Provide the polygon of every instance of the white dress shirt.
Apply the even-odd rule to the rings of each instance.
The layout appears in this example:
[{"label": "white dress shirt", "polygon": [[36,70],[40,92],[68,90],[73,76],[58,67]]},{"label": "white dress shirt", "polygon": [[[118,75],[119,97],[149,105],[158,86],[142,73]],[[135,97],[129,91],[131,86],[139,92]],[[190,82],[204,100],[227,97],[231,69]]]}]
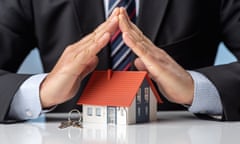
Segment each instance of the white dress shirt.
[{"label": "white dress shirt", "polygon": [[[38,74],[40,75],[35,75],[26,80],[20,87],[18,91],[16,93],[12,102],[10,106],[10,110],[8,116],[9,117],[16,119],[22,120],[29,119],[33,119],[39,117],[40,114],[43,113],[39,96],[39,90],[41,82],[43,81],[47,74]],[[191,75],[194,81],[194,97],[192,105],[188,108],[189,111],[194,113],[198,113],[209,114],[216,115],[214,114],[221,115],[222,113],[222,106],[219,94],[216,88],[212,83],[210,80],[200,73],[192,71],[188,71]],[[105,8],[105,14],[107,18],[108,12],[108,0],[104,0]],[[138,17],[139,11],[139,0],[136,0],[136,13]]]}]

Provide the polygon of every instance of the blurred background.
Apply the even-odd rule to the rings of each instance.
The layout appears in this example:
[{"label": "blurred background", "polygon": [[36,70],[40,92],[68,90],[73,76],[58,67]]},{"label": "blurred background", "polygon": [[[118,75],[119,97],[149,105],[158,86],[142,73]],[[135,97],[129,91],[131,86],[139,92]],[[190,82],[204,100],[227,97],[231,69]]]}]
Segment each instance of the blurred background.
[{"label": "blurred background", "polygon": [[[42,65],[39,56],[38,50],[36,49],[35,49],[31,51],[31,52],[26,59],[25,59],[18,72],[21,73],[31,73],[29,74],[39,73],[43,72]],[[225,64],[231,62],[236,61],[236,59],[226,48],[223,44],[220,44],[217,55],[215,62],[215,65]]]}]

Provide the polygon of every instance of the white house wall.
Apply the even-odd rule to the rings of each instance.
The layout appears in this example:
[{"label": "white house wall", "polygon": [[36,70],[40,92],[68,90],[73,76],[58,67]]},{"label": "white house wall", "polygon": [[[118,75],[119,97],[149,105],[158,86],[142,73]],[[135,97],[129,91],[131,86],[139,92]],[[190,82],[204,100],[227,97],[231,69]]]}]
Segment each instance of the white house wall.
[{"label": "white house wall", "polygon": [[[83,122],[86,123],[100,123],[107,124],[107,108],[104,106],[97,106],[83,105]],[[87,112],[87,108],[90,107],[92,108],[92,116],[88,116]],[[96,116],[96,108],[100,108],[101,110],[101,116]]]},{"label": "white house wall", "polygon": [[150,109],[149,112],[150,110],[149,118],[150,116],[149,120],[152,121],[157,120],[157,100],[152,91],[152,89],[150,89],[150,102],[149,107],[150,105]]},{"label": "white house wall", "polygon": [[136,122],[136,99],[135,97],[131,105],[127,110],[127,114],[128,114],[127,118],[128,124],[135,124]]}]

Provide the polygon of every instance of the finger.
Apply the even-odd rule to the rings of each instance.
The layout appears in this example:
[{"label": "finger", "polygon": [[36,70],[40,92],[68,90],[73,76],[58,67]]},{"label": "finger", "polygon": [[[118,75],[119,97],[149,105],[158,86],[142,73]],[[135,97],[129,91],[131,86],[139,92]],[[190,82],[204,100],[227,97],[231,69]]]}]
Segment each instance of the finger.
[{"label": "finger", "polygon": [[[125,42],[132,50],[141,60],[144,65],[145,68],[143,69],[147,69],[149,71],[150,68],[151,70],[154,62],[155,64],[155,61],[154,61],[152,56],[148,48],[149,46],[143,41],[138,41],[128,33],[124,32],[126,33],[123,33],[123,38]],[[139,68],[143,68],[143,64],[142,66],[141,64]],[[138,64],[137,66],[139,66]]]},{"label": "finger", "polygon": [[[129,19],[127,15],[126,10],[123,8],[120,9],[119,22],[119,26],[121,30],[123,33],[123,38],[126,44],[140,57],[144,56],[144,53],[145,55],[147,49],[146,48],[148,44],[145,43],[142,32],[133,24],[132,23]],[[126,39],[126,34],[129,35]],[[139,45],[140,47],[136,46]]]},{"label": "finger", "polygon": [[134,42],[140,42],[144,40],[142,32],[138,32],[141,31],[137,29],[139,28],[136,27],[133,29],[129,21],[127,20],[127,16],[126,16],[122,14],[120,14],[119,17],[119,26],[121,30],[124,33],[122,34],[126,33],[130,34]]},{"label": "finger", "polygon": [[90,36],[87,42],[86,40],[85,43],[79,44],[79,43],[72,46],[71,47],[72,50],[69,51],[74,55],[75,58],[80,53],[84,51],[91,51],[91,54],[92,56],[97,55],[98,52],[109,42],[110,38],[110,34],[107,32],[103,34],[99,39],[95,39],[95,36],[93,35]]},{"label": "finger", "polygon": [[91,51],[93,50],[95,55],[109,42],[111,33],[118,28],[117,27],[118,20],[116,16],[111,22],[106,22],[98,27],[97,29],[99,29],[97,34],[96,31],[95,31],[88,35],[78,42],[72,45],[73,53],[79,53],[87,48],[90,48],[91,45],[96,45],[96,49],[88,49]]},{"label": "finger", "polygon": [[128,26],[129,28],[135,32],[136,32],[137,35],[142,35],[142,33],[140,29],[131,21],[125,8],[121,8],[120,11],[120,15],[123,15],[124,16],[124,20],[126,21],[124,21]]},{"label": "finger", "polygon": [[102,37],[101,37],[97,40],[96,41],[94,40],[88,41],[90,42],[85,44],[81,47],[84,47],[80,50],[82,51],[77,52],[75,58],[76,56],[76,60],[77,58],[81,63],[85,64],[87,62],[84,60],[87,60],[91,58],[92,57],[96,56],[99,51],[109,42],[110,38],[110,34],[106,32],[106,33],[103,34]]},{"label": "finger", "polygon": [[95,34],[95,39],[98,39],[104,34],[102,33],[109,32],[111,35],[115,33],[118,27],[118,17],[116,16],[114,17],[109,21],[105,23],[107,24],[103,26],[98,28],[95,32],[96,36]]},{"label": "finger", "polygon": [[110,40],[111,36],[112,35],[108,32],[107,32],[103,34],[100,38],[96,40],[96,45],[97,43],[96,47],[92,47],[92,50],[91,48],[90,46],[90,51],[93,51],[95,55],[104,47],[107,45]]},{"label": "finger", "polygon": [[125,8],[121,7],[120,9],[120,13],[119,16],[121,14],[125,16],[127,21],[128,21],[129,25],[130,24],[131,20],[128,13],[127,14],[127,10]]},{"label": "finger", "polygon": [[86,43],[94,39],[99,39],[105,32],[114,33],[116,30],[118,26],[118,17],[116,16],[119,10],[120,9],[116,10],[115,10],[109,19],[96,28],[93,32],[89,34],[85,37],[79,41],[73,44],[73,48],[74,46],[78,47],[85,44]]},{"label": "finger", "polygon": [[118,16],[120,12],[119,8],[115,8],[113,12],[109,17],[103,24],[104,25],[100,25],[94,32],[97,34],[102,32],[100,31],[105,31],[110,30],[109,32],[113,33],[114,31],[115,33],[114,29],[115,31],[118,26]]},{"label": "finger", "polygon": [[130,28],[132,28],[131,25],[132,27],[131,21],[127,12],[125,8],[121,7],[123,8],[120,8],[120,14],[118,15],[123,15],[126,19],[127,23],[128,23]]},{"label": "finger", "polygon": [[146,56],[147,52],[151,53],[155,53],[156,49],[157,49],[153,43],[142,34],[142,32],[137,32],[140,31],[136,26],[134,29],[130,29],[129,23],[127,22],[126,17],[121,14],[119,16],[119,26],[123,31],[123,39],[126,44],[140,57],[142,57]]},{"label": "finger", "polygon": [[140,58],[137,58],[134,63],[135,63],[136,68],[140,71],[147,71],[148,72],[148,76],[153,79],[155,78],[151,73],[151,71],[150,73],[148,69]]},{"label": "finger", "polygon": [[96,43],[96,47],[91,47],[94,49],[90,49],[90,51],[94,51],[95,56],[101,49],[102,48],[107,45],[107,44],[110,40],[110,38],[112,34],[113,33],[117,30],[118,24],[118,17],[114,16],[110,21],[109,23],[108,21],[106,27],[102,27],[98,28],[101,29],[96,33],[95,31],[94,42]]},{"label": "finger", "polygon": [[136,41],[142,41],[143,37],[142,39],[142,34],[138,34],[135,30],[131,28],[130,24],[127,20],[127,17],[121,14],[119,16],[119,26],[120,30],[124,33],[126,32],[130,34],[131,34],[131,35],[135,40]]},{"label": "finger", "polygon": [[119,17],[118,15],[119,19],[119,28],[120,28],[122,32],[129,32],[131,28],[131,27],[127,19],[127,16],[123,15],[125,14],[120,13]]},{"label": "finger", "polygon": [[134,62],[134,63],[136,67],[139,71],[146,71],[147,69],[145,65],[140,58],[136,58]]},{"label": "finger", "polygon": [[109,17],[108,19],[112,19],[113,17],[118,16],[120,12],[120,7],[119,9],[118,7],[114,9],[112,13]]},{"label": "finger", "polygon": [[[138,42],[140,42],[144,39],[142,39],[142,35],[137,34],[133,29],[132,30],[130,24],[127,20],[127,17],[121,14],[119,16],[119,26],[124,36],[124,33],[129,33],[127,34],[131,35],[131,36],[132,41],[130,41],[134,43]],[[128,46],[130,46],[132,48],[129,44]]]},{"label": "finger", "polygon": [[123,36],[124,41],[129,48],[131,48],[136,55],[141,58],[146,56],[147,54],[147,49],[144,43],[144,41],[140,41],[136,39],[138,38],[132,36],[130,33],[126,32],[125,33],[124,31]]},{"label": "finger", "polygon": [[[156,75],[158,74],[156,73],[160,71],[156,68],[159,68],[159,66],[156,61],[156,60],[151,53],[148,48],[149,47],[144,41],[138,42],[140,41],[136,41],[136,39],[132,37],[129,33],[125,32],[124,34],[123,32],[123,38],[125,42],[132,50],[141,60],[148,72],[149,71],[151,74]],[[140,66],[139,69],[143,68],[141,64]],[[138,64],[137,66],[139,66]]]},{"label": "finger", "polygon": [[132,36],[137,38],[138,36],[140,40],[143,40],[148,44],[152,46],[154,45],[147,37],[143,35],[142,31],[129,19],[127,12],[124,8],[121,8],[120,11],[120,15],[124,15],[124,17],[120,16],[119,17],[120,28],[123,25],[128,25],[129,31],[127,32],[131,32],[131,35],[134,35]]}]

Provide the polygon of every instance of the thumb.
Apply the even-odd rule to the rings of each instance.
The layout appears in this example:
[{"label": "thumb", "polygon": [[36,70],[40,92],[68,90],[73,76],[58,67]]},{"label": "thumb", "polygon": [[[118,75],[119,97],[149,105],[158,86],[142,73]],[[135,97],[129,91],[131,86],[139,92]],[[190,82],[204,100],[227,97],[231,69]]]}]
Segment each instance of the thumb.
[{"label": "thumb", "polygon": [[139,71],[146,71],[147,69],[145,65],[140,58],[136,58],[134,63],[136,67]]}]

